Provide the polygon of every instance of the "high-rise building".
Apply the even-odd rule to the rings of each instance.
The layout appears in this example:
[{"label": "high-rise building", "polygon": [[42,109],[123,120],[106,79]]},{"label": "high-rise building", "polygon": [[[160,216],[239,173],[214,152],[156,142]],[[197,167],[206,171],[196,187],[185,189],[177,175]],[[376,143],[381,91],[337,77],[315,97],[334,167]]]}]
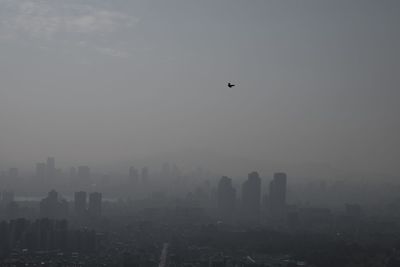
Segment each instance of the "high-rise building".
[{"label": "high-rise building", "polygon": [[269,188],[269,195],[267,199],[267,206],[269,215],[271,219],[278,220],[282,220],[285,218],[286,202],[286,193],[287,181],[287,177],[286,173],[278,172],[280,173],[275,173],[273,179],[270,183]]},{"label": "high-rise building", "polygon": [[51,180],[55,178],[56,170],[55,165],[55,161],[54,157],[48,157],[46,163],[46,178]]},{"label": "high-rise building", "polygon": [[223,221],[228,222],[232,222],[234,218],[235,207],[236,197],[236,191],[234,187],[232,185],[232,179],[229,178],[225,176],[223,176],[219,181],[217,191],[217,199],[218,217],[222,219]]},{"label": "high-rise building", "polygon": [[88,209],[88,213],[91,218],[98,218],[101,216],[102,208],[102,194],[97,192],[94,192],[89,195],[89,202]]},{"label": "high-rise building", "polygon": [[273,179],[270,183],[269,194],[269,200],[271,205],[278,208],[284,207],[286,204],[286,195],[287,177],[286,173],[280,173],[275,173]]},{"label": "high-rise building", "polygon": [[243,183],[242,188],[242,212],[243,220],[248,222],[255,223],[259,221],[260,212],[261,190],[261,180],[257,172],[253,172],[248,175],[248,179]]},{"label": "high-rise building", "polygon": [[40,205],[40,216],[43,218],[66,218],[68,214],[68,204],[66,200],[60,199],[59,198],[58,193],[53,190],[49,192],[47,197],[41,200]]},{"label": "high-rise building", "polygon": [[74,197],[74,207],[75,215],[80,216],[82,216],[86,214],[87,198],[87,193],[83,191],[79,191],[81,192],[75,192]]}]

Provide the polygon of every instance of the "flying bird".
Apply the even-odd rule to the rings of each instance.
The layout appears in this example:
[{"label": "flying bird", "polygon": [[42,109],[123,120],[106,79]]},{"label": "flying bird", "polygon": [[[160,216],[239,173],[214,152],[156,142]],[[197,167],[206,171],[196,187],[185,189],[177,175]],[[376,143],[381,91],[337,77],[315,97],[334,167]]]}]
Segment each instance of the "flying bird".
[{"label": "flying bird", "polygon": [[228,82],[228,87],[231,88],[235,86],[235,84],[230,84],[232,83]]}]

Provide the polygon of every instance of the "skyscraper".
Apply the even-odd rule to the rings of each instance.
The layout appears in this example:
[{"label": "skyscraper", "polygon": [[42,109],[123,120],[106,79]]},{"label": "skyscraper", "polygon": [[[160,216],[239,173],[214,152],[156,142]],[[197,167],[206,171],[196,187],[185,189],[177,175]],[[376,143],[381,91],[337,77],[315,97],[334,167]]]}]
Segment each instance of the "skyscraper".
[{"label": "skyscraper", "polygon": [[83,191],[79,191],[81,192],[75,192],[74,197],[74,207],[75,215],[80,216],[80,217],[84,215],[85,215],[86,211],[87,201],[87,193]]},{"label": "skyscraper", "polygon": [[40,205],[40,216],[43,218],[66,218],[68,214],[68,204],[66,200],[60,199],[59,198],[58,193],[53,190],[49,192],[47,197],[41,200]]},{"label": "skyscraper", "polygon": [[101,216],[102,208],[102,194],[97,192],[96,192],[89,194],[89,200],[88,213],[91,218],[98,218]]},{"label": "skyscraper", "polygon": [[259,221],[260,210],[261,192],[261,180],[257,172],[253,172],[248,175],[248,179],[243,183],[242,188],[242,211],[243,219],[248,222],[255,223]]},{"label": "skyscraper", "polygon": [[275,173],[273,179],[270,183],[269,188],[269,195],[267,203],[268,211],[271,219],[278,220],[283,220],[285,216],[286,202],[286,193],[287,181],[287,177],[286,173],[278,172],[280,173]]},{"label": "skyscraper", "polygon": [[232,179],[229,178],[225,176],[223,176],[219,181],[217,191],[217,199],[218,217],[220,217],[223,221],[228,222],[232,222],[234,218],[235,207],[236,197],[236,191],[234,187],[232,185]]},{"label": "skyscraper", "polygon": [[278,207],[282,207],[286,205],[286,193],[287,177],[286,173],[280,173],[275,173],[274,176],[273,180],[271,181],[269,190],[270,198],[269,198],[271,205]]}]

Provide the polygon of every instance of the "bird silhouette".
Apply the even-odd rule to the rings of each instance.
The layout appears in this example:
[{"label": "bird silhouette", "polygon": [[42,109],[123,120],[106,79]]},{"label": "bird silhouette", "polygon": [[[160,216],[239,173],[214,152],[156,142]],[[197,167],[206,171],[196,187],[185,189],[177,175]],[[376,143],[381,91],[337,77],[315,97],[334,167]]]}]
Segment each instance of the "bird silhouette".
[{"label": "bird silhouette", "polygon": [[230,84],[232,83],[228,82],[228,87],[231,88],[235,86],[235,84]]}]

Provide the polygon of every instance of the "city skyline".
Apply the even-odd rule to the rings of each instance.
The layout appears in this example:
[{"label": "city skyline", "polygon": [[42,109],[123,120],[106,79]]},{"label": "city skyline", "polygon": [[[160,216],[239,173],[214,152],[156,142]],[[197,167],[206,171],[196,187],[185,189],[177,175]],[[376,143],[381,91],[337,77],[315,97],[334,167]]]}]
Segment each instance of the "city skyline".
[{"label": "city skyline", "polygon": [[400,267],[400,96],[400,0],[167,0],[0,0],[0,267],[40,266],[47,267],[341,267]]}]

